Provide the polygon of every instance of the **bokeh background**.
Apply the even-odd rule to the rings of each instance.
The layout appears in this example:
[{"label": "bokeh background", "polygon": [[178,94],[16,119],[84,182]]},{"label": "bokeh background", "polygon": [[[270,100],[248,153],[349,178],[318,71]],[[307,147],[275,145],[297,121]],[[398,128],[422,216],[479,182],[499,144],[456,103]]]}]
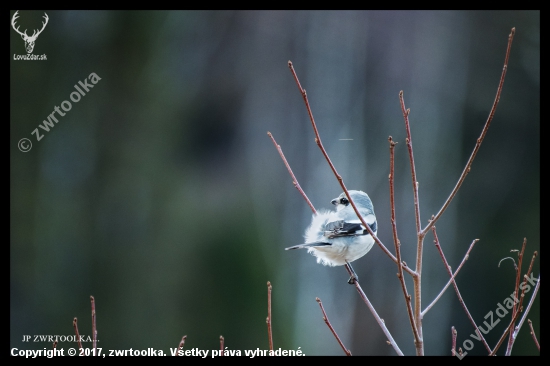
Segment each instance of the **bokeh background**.
[{"label": "bokeh background", "polygon": [[[485,122],[496,93],[511,27],[517,27],[507,77],[495,118],[464,185],[436,227],[450,265],[456,269],[473,238],[480,239],[457,279],[466,304],[478,323],[513,291],[515,274],[512,261],[501,261],[527,237],[524,272],[533,252],[540,249],[540,11],[46,11],[50,22],[35,43],[34,55],[47,54],[47,61],[14,61],[12,54],[26,54],[21,37],[10,27],[10,347],[48,349],[49,343],[22,343],[23,335],[73,335],[72,318],[78,316],[81,335],[91,335],[90,295],[96,296],[99,345],[107,349],[175,348],[184,334],[188,335],[186,348],[217,349],[222,334],[229,349],[267,349],[267,280],[273,283],[273,323],[275,348],[300,349],[307,355],[343,355],[323,321],[315,296],[322,299],[332,324],[354,355],[394,355],[377,324],[348,281],[344,267],[322,267],[305,251],[286,252],[282,248],[301,243],[312,213],[297,191],[266,133],[270,130],[284,151],[300,183],[317,209],[330,209],[330,200],[342,192],[315,143],[308,115],[286,62],[291,59],[307,93],[326,149],[349,188],[368,191],[377,213],[380,238],[393,253],[389,206],[389,134],[396,140],[397,223],[405,262],[415,263],[414,210],[404,126],[397,93],[402,89],[410,112],[423,224],[437,212],[455,184]],[[377,247],[353,264],[363,287],[404,353],[414,355],[414,344],[394,264]],[[432,355],[450,355],[452,325],[457,328],[459,346],[474,332],[451,287],[424,319],[425,352]],[[424,308],[449,280],[429,234],[425,241],[422,296]],[[47,133],[39,143],[31,132],[93,72],[102,79]],[[514,355],[539,355],[525,324],[513,349]],[[45,11],[19,11],[20,30],[39,28]],[[493,347],[509,321],[510,314],[485,336]],[[540,338],[540,302],[538,297],[529,315]],[[24,136],[33,142],[32,150],[23,154],[16,145]],[[487,354],[480,341],[468,354]],[[534,265],[535,278],[539,273],[539,258]]]}]

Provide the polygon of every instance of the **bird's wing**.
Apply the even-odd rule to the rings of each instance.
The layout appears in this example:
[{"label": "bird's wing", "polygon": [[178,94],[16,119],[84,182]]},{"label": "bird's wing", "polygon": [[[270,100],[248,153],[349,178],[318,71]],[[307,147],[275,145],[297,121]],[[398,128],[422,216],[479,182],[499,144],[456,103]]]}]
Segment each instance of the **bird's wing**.
[{"label": "bird's wing", "polygon": [[289,250],[305,248],[311,247],[326,246],[330,246],[331,244],[332,243],[320,242],[313,242],[315,243],[310,243],[297,245],[290,247],[285,248],[285,250]]},{"label": "bird's wing", "polygon": [[[345,237],[361,235],[369,235],[369,233],[362,224],[359,220],[349,221],[339,220],[337,221],[330,222],[325,225],[325,231],[324,235],[328,238]],[[372,222],[374,223],[368,225],[372,231],[376,233],[377,229],[376,221]]]}]

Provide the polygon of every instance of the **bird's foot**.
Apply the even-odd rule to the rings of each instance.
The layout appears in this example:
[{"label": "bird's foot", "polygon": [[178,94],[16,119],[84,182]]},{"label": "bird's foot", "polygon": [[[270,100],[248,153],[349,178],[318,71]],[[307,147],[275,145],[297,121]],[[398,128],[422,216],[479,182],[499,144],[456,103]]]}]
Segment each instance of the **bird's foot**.
[{"label": "bird's foot", "polygon": [[350,285],[354,285],[357,280],[358,282],[358,276],[355,274],[354,274],[349,278],[348,282]]}]

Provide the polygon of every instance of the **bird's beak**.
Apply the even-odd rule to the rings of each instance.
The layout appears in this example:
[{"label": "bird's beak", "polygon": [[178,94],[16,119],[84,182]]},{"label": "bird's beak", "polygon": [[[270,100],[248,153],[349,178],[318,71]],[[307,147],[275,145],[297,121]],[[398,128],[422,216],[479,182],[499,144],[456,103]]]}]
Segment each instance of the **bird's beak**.
[{"label": "bird's beak", "polygon": [[338,204],[338,200],[336,199],[334,199],[330,202],[334,205],[337,205]]}]

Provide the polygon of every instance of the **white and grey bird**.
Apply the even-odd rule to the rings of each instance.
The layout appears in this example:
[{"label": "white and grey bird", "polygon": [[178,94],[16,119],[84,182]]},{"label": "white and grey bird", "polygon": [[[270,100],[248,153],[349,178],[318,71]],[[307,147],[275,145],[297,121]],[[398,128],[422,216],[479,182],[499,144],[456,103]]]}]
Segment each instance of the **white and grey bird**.
[{"label": "white and grey bird", "polygon": [[[358,218],[346,195],[342,194],[330,202],[336,206],[336,211],[322,210],[313,215],[311,223],[304,235],[306,243],[286,248],[284,250],[307,248],[309,253],[317,257],[317,262],[325,265],[336,266],[348,264],[352,272],[352,276],[348,282],[352,285],[358,277],[349,264],[365,255],[372,247],[375,241]],[[359,212],[374,234],[377,235],[377,223],[371,199],[367,194],[361,191],[351,190],[349,193]]]}]

